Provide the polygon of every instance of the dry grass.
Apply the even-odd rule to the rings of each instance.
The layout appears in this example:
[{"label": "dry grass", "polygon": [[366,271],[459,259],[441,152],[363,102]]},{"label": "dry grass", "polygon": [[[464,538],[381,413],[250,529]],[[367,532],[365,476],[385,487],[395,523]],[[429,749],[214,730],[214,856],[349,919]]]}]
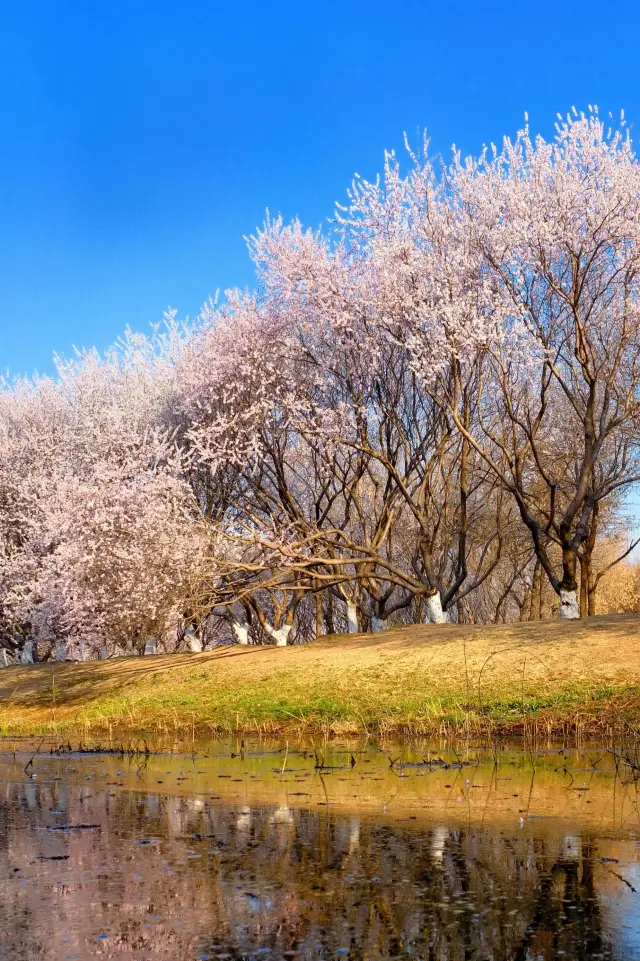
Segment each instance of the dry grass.
[{"label": "dry grass", "polygon": [[293,728],[331,733],[399,733],[430,734],[535,731],[543,733],[577,731],[606,733],[640,724],[640,663],[637,656],[640,622],[638,615],[605,616],[565,624],[553,621],[485,627],[421,625],[374,635],[328,637],[310,645],[285,648],[224,648],[203,654],[148,657],[70,665],[49,664],[0,670],[0,730],[6,734],[81,732],[90,735],[143,731],[148,733],[238,731],[273,733]]}]

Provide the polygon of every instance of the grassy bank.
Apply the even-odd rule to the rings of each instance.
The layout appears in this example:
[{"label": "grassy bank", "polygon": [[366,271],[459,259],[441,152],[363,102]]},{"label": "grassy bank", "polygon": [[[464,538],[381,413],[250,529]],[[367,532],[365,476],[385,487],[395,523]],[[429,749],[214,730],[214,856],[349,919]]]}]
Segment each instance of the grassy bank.
[{"label": "grassy bank", "polygon": [[175,655],[73,664],[49,664],[0,670],[0,732],[4,734],[48,734],[98,738],[143,732],[149,736],[240,732],[269,734],[300,732],[435,735],[536,733],[541,736],[568,733],[603,736],[640,730],[640,617],[633,615],[600,617],[578,622],[542,622],[491,627],[417,626],[376,635],[327,637],[307,646],[285,648],[225,648],[197,655]]}]

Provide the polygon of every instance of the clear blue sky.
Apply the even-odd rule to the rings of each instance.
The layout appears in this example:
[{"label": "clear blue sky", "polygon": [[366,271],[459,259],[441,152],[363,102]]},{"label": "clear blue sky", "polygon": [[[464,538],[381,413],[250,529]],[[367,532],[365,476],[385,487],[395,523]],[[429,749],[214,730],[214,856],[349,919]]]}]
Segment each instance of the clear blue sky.
[{"label": "clear blue sky", "polygon": [[17,0],[0,4],[0,77],[2,133],[0,156],[0,274],[2,298],[0,368],[15,372],[50,371],[53,350],[68,354],[73,344],[105,348],[127,325],[146,331],[169,304],[190,315],[220,287],[253,285],[242,237],[261,222],[266,208],[317,226],[342,198],[354,171],[370,177],[381,167],[383,148],[402,147],[402,134],[427,127],[436,151],[446,152],[454,141],[467,152],[518,128],[526,109],[534,127],[550,133],[556,112],[597,102],[602,111],[625,109],[628,119],[640,125],[640,92],[637,69],[640,16],[636,2],[581,0],[433,3],[428,0],[321,0],[234,2],[179,0]]}]

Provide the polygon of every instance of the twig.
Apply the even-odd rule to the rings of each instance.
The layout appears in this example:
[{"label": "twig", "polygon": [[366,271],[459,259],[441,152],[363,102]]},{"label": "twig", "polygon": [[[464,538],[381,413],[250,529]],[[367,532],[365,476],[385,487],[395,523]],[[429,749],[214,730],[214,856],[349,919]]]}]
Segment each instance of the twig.
[{"label": "twig", "polygon": [[286,765],[288,756],[288,740],[286,743],[286,747],[282,768],[280,774],[283,775],[285,770]]},{"label": "twig", "polygon": [[24,771],[29,777],[33,777],[33,774],[29,773],[29,767],[33,767],[33,761],[35,757],[39,752],[41,747],[44,742],[44,737],[38,746],[35,753],[31,757],[25,766]]}]

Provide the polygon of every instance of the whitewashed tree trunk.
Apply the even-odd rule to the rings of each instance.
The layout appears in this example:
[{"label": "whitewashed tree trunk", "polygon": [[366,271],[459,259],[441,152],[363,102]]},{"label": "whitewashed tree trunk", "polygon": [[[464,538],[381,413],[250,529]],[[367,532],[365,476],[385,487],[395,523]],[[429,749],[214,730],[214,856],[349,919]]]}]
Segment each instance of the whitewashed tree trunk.
[{"label": "whitewashed tree trunk", "polygon": [[578,619],[580,616],[577,591],[570,591],[560,590],[560,609],[559,611],[561,619]]},{"label": "whitewashed tree trunk", "polygon": [[30,640],[26,641],[20,655],[20,662],[23,664],[34,664],[34,642]]},{"label": "whitewashed tree trunk", "polygon": [[103,646],[100,650],[99,654],[99,658],[104,660],[108,659],[108,651],[106,646]]},{"label": "whitewashed tree trunk", "polygon": [[187,632],[185,636],[188,651],[192,653],[200,653],[203,649],[203,645],[199,636],[194,631],[193,633]]},{"label": "whitewashed tree trunk", "polygon": [[151,637],[146,640],[145,644],[144,653],[145,656],[154,655],[157,653],[157,643],[155,638]]},{"label": "whitewashed tree trunk", "polygon": [[357,606],[355,602],[351,600],[346,600],[347,628],[348,633],[358,633],[359,631],[358,625]]},{"label": "whitewashed tree trunk", "polygon": [[249,633],[250,629],[248,623],[244,623],[233,619],[232,624],[233,630],[238,644],[246,647],[249,643]]},{"label": "whitewashed tree trunk", "polygon": [[425,596],[426,614],[426,620],[430,623],[446,623],[446,615],[442,608],[441,597],[439,591],[435,594]]},{"label": "whitewashed tree trunk", "polygon": [[381,618],[375,615],[373,615],[371,619],[371,628],[373,633],[378,633],[383,632],[386,628],[386,622]]},{"label": "whitewashed tree trunk", "polygon": [[287,646],[288,638],[292,628],[292,625],[284,625],[278,629],[273,628],[270,624],[265,625],[265,629],[269,636],[272,638],[276,645],[282,647]]},{"label": "whitewashed tree trunk", "polygon": [[59,638],[55,640],[55,660],[59,662],[64,662],[67,657],[67,645],[64,639]]},{"label": "whitewashed tree trunk", "polygon": [[10,656],[5,648],[1,648],[0,664],[5,667],[11,666],[9,665],[13,663],[13,659]]}]

